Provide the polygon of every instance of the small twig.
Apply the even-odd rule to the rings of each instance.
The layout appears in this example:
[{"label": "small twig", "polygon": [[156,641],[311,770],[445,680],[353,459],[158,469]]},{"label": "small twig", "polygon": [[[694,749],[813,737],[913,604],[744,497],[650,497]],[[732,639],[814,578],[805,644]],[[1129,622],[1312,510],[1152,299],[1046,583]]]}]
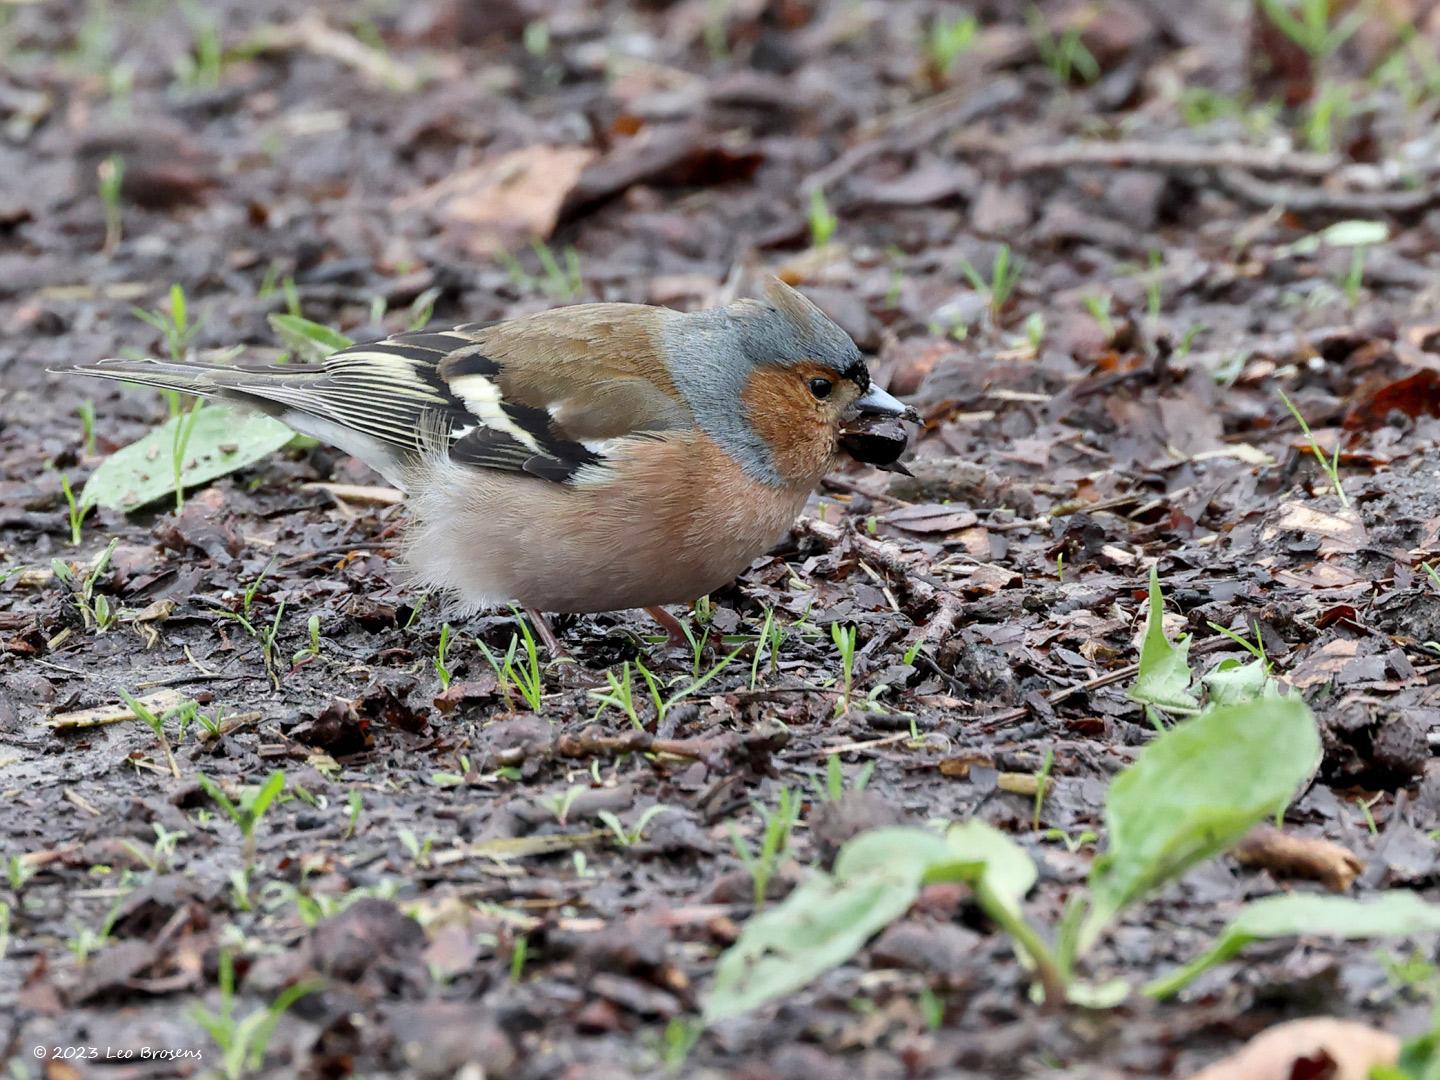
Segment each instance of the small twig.
[{"label": "small twig", "polygon": [[411,69],[402,65],[389,55],[364,43],[352,35],[331,27],[319,13],[313,10],[305,12],[298,21],[287,25],[264,26],[254,41],[265,51],[305,50],[315,55],[333,59],[386,86],[401,92],[413,92],[420,84],[420,77]]},{"label": "small twig", "polygon": [[937,650],[952,634],[963,610],[961,597],[940,582],[913,565],[902,548],[894,542],[864,535],[851,528],[847,530],[813,518],[801,518],[795,525],[796,531],[832,547],[846,539],[864,560],[884,571],[896,581],[903,592],[916,601],[933,608],[921,636],[925,645]]},{"label": "small twig", "polygon": [[77,793],[69,786],[64,788],[62,797],[84,812],[93,817],[101,817],[101,811]]},{"label": "small twig", "polygon": [[1115,142],[1071,142],[1058,145],[1031,145],[1013,151],[1010,156],[1010,167],[1021,172],[1060,170],[1089,165],[1167,169],[1241,169],[1253,172],[1276,173],[1324,178],[1332,175],[1341,164],[1334,155],[1270,150],[1241,145],[1204,145],[1119,141]]},{"label": "small twig", "polygon": [[[102,706],[54,715],[44,725],[56,731],[86,729],[115,723],[136,720],[136,715],[128,705],[122,704]],[[162,690],[137,699],[141,704],[159,714],[184,704],[185,698],[174,690]]]},{"label": "small twig", "polygon": [[822,759],[827,759],[832,755],[838,755],[861,751],[894,744],[912,738],[912,734],[908,729],[891,735],[864,741],[823,747],[815,752],[815,756]]},{"label": "small twig", "polygon": [[911,153],[947,133],[967,129],[973,120],[990,112],[1000,110],[1025,96],[1023,84],[1016,78],[1002,78],[990,82],[979,91],[969,87],[943,92],[884,114],[864,125],[859,132],[860,141],[850,147],[837,158],[802,180],[798,190],[804,197],[855,174],[873,159],[887,153]]},{"label": "small twig", "polygon": [[310,561],[337,556],[345,556],[353,552],[387,552],[393,549],[393,544],[374,542],[362,542],[305,552],[282,560],[275,565],[280,568],[286,568]]},{"label": "small twig", "polygon": [[404,501],[404,493],[392,487],[325,482],[310,482],[300,485],[305,490],[318,490],[330,495],[339,501],[367,505],[397,505]]},{"label": "small twig", "polygon": [[[1139,663],[1131,663],[1115,670],[1074,685],[1044,694],[1041,699],[1052,706],[1078,694],[1111,685],[1132,678],[1138,674]],[[1030,715],[1032,707],[1027,704],[991,716],[965,728],[966,734],[988,734]],[[1192,647],[1191,656],[1199,656],[1230,646],[1231,642],[1223,636],[1195,643]]]},{"label": "small twig", "polygon": [[1440,198],[1440,191],[1433,185],[1424,185],[1413,190],[1393,191],[1336,190],[1324,187],[1303,187],[1264,180],[1238,170],[1222,169],[1217,175],[1220,185],[1242,199],[1261,207],[1276,207],[1295,212],[1326,212],[1362,216],[1412,213],[1424,209]]},{"label": "small twig", "polygon": [[870,491],[848,480],[836,475],[830,475],[823,480],[822,485],[826,489],[864,497],[870,500],[884,503],[899,507],[907,507],[915,504],[905,500],[891,495],[882,491]]},{"label": "small twig", "polygon": [[578,734],[559,734],[547,743],[511,747],[496,753],[490,761],[496,766],[514,766],[529,760],[551,758],[576,758],[621,756],[629,753],[651,754],[704,761],[713,766],[723,767],[727,760],[739,756],[769,755],[783,749],[789,743],[789,732],[782,728],[729,733],[711,738],[685,739],[658,738],[645,731],[629,731],[616,735],[607,735],[594,730],[583,731]]}]

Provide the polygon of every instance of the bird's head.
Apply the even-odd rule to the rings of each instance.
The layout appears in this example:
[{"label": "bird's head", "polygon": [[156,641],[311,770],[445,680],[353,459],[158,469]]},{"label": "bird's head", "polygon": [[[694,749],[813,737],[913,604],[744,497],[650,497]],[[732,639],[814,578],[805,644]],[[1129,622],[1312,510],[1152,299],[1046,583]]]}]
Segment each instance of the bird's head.
[{"label": "bird's head", "polygon": [[681,317],[665,330],[671,377],[694,410],[701,427],[737,458],[749,474],[770,483],[812,486],[826,473],[839,449],[880,468],[894,467],[908,442],[899,420],[918,420],[914,410],[872,383],[866,361],[851,337],[807,298],[777,279],[770,280],[765,299],[743,299],[724,307]]}]

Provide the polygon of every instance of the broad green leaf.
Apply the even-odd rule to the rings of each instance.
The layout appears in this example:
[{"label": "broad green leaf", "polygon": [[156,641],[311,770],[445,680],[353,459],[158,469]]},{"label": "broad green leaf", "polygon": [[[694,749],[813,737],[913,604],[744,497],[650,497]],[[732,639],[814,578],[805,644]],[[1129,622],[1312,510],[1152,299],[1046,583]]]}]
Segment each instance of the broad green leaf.
[{"label": "broad green leaf", "polygon": [[[972,819],[951,827],[946,834],[945,841],[954,858],[975,865],[974,872],[947,876],[944,880],[982,880],[993,898],[1013,914],[1019,916],[1020,902],[1033,886],[1037,877],[1035,864],[1027,853],[1008,836],[983,821]],[[944,868],[933,866],[926,880],[940,880],[937,876]]]},{"label": "broad green leaf", "polygon": [[1203,860],[1230,848],[1257,822],[1285,807],[1318,764],[1321,752],[1318,730],[1309,709],[1298,696],[1266,697],[1243,704],[1211,707],[1195,718],[1178,723],[1154,740],[1111,784],[1106,799],[1107,849],[1091,868],[1092,904],[1079,933],[1078,954],[1084,955],[1110,920],[1129,904]]},{"label": "broad green leaf", "polygon": [[1000,903],[1017,907],[1019,899],[1035,881],[1035,870],[1027,855],[998,831],[977,821],[953,827],[944,838],[923,829],[900,827],[871,830],[846,843],[837,858],[834,875],[818,874],[796,889],[782,904],[751,917],[736,944],[721,957],[705,1011],[707,1023],[737,1015],[794,991],[853,956],[869,938],[905,912],[914,901],[923,882],[946,880],[983,881]]},{"label": "broad green leaf", "polygon": [[1156,569],[1151,567],[1148,611],[1137,676],[1128,696],[1135,701],[1160,707],[1188,710],[1198,707],[1199,702],[1190,691],[1191,670],[1188,664],[1189,634],[1173,644],[1166,638],[1163,626],[1163,602]]},{"label": "broad green leaf", "polygon": [[[188,489],[250,465],[287,444],[295,433],[279,421],[263,415],[246,413],[223,405],[210,404],[194,415],[194,424],[182,459],[181,482]],[[107,457],[89,478],[80,497],[82,505],[117,509],[129,513],[174,493],[173,452],[176,425],[189,419],[184,415],[172,418],[142,438]]]},{"label": "broad green leaf", "polygon": [[945,838],[932,831],[911,827],[898,826],[875,829],[859,834],[844,844],[835,861],[834,874],[837,881],[854,881],[875,873],[894,875],[913,876],[918,886],[933,866],[947,862],[951,858],[952,850]]},{"label": "broad green leaf", "polygon": [[1313,255],[1322,245],[1336,248],[1351,247],[1365,247],[1385,242],[1389,236],[1388,228],[1384,222],[1363,220],[1346,220],[1334,224],[1317,232],[1307,235],[1279,250],[1282,255]]},{"label": "broad green leaf", "polygon": [[1253,700],[1274,691],[1276,683],[1267,676],[1264,662],[1257,658],[1245,663],[1232,657],[1221,661],[1201,678],[1208,689],[1210,702],[1217,705],[1236,704]]},{"label": "broad green leaf", "polygon": [[351,338],[327,326],[293,314],[272,314],[267,318],[272,328],[285,344],[303,360],[320,360],[338,350],[350,347],[355,342]]},{"label": "broad green leaf", "polygon": [[783,903],[754,916],[746,925],[739,940],[719,960],[713,987],[703,1012],[708,1023],[743,1013],[801,988],[855,954],[871,936],[905,912],[917,896],[921,878],[902,866],[893,875],[875,867],[854,881],[841,881],[820,873],[795,889]]},{"label": "broad green leaf", "polygon": [[1206,970],[1229,959],[1257,940],[1299,935],[1347,939],[1404,936],[1440,932],[1440,905],[1428,904],[1413,892],[1396,890],[1369,901],[1344,897],[1301,894],[1281,895],[1258,900],[1244,907],[1225,929],[1210,950],[1175,973],[1147,984],[1143,993],[1159,999],[1171,995]]}]

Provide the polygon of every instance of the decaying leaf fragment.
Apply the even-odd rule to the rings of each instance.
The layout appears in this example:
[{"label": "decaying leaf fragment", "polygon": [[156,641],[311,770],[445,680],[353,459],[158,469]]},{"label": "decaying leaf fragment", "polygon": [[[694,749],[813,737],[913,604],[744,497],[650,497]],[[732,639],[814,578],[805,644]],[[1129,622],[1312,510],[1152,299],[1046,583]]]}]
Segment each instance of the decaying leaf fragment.
[{"label": "decaying leaf fragment", "polygon": [[1397,1037],[1358,1022],[1328,1017],[1317,1017],[1283,1023],[1261,1033],[1239,1051],[1192,1075],[1189,1080],[1287,1080],[1299,1076],[1322,1076],[1336,1080],[1367,1080],[1370,1070],[1377,1065],[1393,1065],[1399,1058],[1400,1042]]},{"label": "decaying leaf fragment", "polygon": [[535,145],[507,153],[450,175],[433,185],[398,202],[395,209],[426,209],[449,230],[469,253],[477,257],[490,257],[531,240],[548,238],[554,230],[566,198],[577,183],[585,166],[594,158],[594,152],[584,147]]}]

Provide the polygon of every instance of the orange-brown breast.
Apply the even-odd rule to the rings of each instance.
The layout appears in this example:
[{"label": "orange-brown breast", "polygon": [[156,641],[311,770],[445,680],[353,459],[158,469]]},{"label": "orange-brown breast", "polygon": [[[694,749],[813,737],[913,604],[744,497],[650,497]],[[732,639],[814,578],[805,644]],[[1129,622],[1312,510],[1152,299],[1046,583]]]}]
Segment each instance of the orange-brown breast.
[{"label": "orange-brown breast", "polygon": [[454,592],[467,608],[476,609],[514,601],[545,611],[590,612],[687,602],[729,582],[780,539],[805,504],[808,486],[774,487],[749,479],[733,459],[702,434],[692,432],[627,440],[607,466],[582,475],[575,486],[556,484],[529,476],[468,468],[437,456],[425,462],[432,472],[409,499],[412,522],[406,537],[407,558],[419,584]]}]

